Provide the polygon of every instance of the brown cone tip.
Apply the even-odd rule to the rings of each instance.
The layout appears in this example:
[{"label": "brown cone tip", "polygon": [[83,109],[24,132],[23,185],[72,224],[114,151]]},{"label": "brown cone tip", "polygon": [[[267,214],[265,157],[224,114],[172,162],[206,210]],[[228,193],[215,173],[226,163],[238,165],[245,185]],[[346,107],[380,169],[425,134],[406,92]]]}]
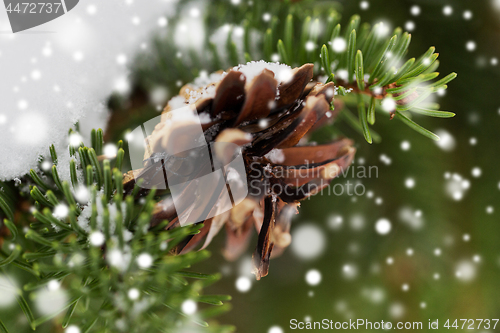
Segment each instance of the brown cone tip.
[{"label": "brown cone tip", "polygon": [[[226,229],[227,238],[224,256],[229,260],[234,260],[246,250],[254,227],[258,233],[258,241],[253,255],[254,273],[258,280],[269,273],[269,263],[273,249],[280,253],[290,244],[291,217],[296,214],[300,201],[317,193],[342,172],[352,161],[356,152],[350,139],[340,139],[324,144],[308,146],[306,142],[311,133],[322,126],[334,122],[337,112],[331,110],[331,105],[334,101],[335,88],[333,83],[324,84],[314,80],[314,64],[308,64],[292,69],[285,65],[260,62],[253,62],[213,74],[202,83],[198,80],[181,88],[180,94],[169,102],[162,114],[162,123],[167,120],[171,111],[190,104],[198,114],[207,146],[213,143],[232,143],[226,146],[216,146],[212,157],[221,161],[225,165],[233,160],[236,155],[241,154],[246,170],[246,180],[227,178],[227,188],[241,185],[244,180],[248,187],[248,194],[245,199],[234,204],[230,210],[215,216],[203,218],[205,212],[195,205],[201,204],[217,206],[225,191],[207,184],[199,191],[200,198],[195,202],[186,202],[174,207],[172,199],[168,196],[156,205],[153,225],[165,219],[170,221],[168,228],[179,227],[179,217],[192,211],[199,213],[204,225],[199,234],[192,236],[178,246],[175,252],[179,253],[206,247],[221,229]],[[192,131],[193,123],[186,122],[168,126],[159,123],[148,139],[155,153],[160,153],[173,145],[183,145],[183,132]],[[134,176],[149,177],[158,170],[145,163],[144,168],[127,173],[124,178],[125,191],[131,192],[135,183]],[[196,179],[187,188],[195,190],[199,185]]]}]

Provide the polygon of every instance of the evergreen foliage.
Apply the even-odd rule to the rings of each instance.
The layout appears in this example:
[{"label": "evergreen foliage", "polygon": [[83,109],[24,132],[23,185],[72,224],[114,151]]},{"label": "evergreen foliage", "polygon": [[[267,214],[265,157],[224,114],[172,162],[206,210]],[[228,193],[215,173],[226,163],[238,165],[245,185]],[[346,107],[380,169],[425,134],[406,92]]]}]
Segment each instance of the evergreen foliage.
[{"label": "evergreen foliage", "polygon": [[[446,89],[449,82],[458,76],[455,72],[437,80],[439,63],[435,47],[431,47],[422,55],[406,59],[412,36],[398,27],[391,34],[382,22],[371,27],[369,23],[361,23],[361,17],[354,14],[343,29],[341,23],[341,18],[334,1],[261,1],[243,2],[235,6],[228,6],[227,1],[217,0],[207,4],[205,23],[206,39],[202,54],[192,49],[180,51],[174,40],[175,28],[155,40],[153,51],[137,61],[138,66],[135,71],[136,81],[145,87],[166,86],[175,93],[179,88],[179,82],[183,84],[191,81],[203,71],[210,72],[231,67],[243,62],[256,60],[277,61],[295,67],[307,63],[314,63],[316,75],[326,82],[334,81],[338,88],[338,98],[343,101],[342,116],[356,130],[363,134],[367,142],[380,141],[380,136],[370,128],[375,124],[375,111],[397,118],[414,130],[434,140],[439,140],[438,136],[411,120],[411,112],[433,117],[447,118],[455,116],[452,112],[439,111],[439,105],[432,103],[422,104],[430,95]],[[341,37],[346,43],[345,51],[336,52],[332,46],[334,41]],[[192,1],[182,1],[179,7],[179,14],[188,9]],[[227,39],[213,38],[220,29],[227,29]],[[391,99],[395,109],[382,108],[383,100]],[[349,107],[358,107],[358,119],[350,112]]]},{"label": "evergreen foliage", "polygon": [[[155,226],[150,225],[151,215],[158,198],[153,191],[142,197],[137,186],[132,194],[124,194],[122,186],[122,166],[125,154],[120,141],[115,159],[103,158],[103,132],[92,131],[92,146],[70,147],[69,181],[62,180],[59,174],[61,163],[54,148],[50,150],[52,168],[45,172],[33,171],[21,182],[30,184],[28,189],[9,183],[2,184],[0,195],[0,209],[5,217],[0,255],[0,270],[8,275],[15,275],[22,271],[30,273],[17,297],[19,304],[33,330],[48,321],[59,326],[77,325],[82,332],[150,332],[196,332],[199,328],[215,332],[233,331],[231,327],[211,325],[207,328],[206,320],[229,308],[228,296],[202,295],[203,288],[218,279],[219,275],[209,275],[187,271],[191,265],[208,257],[207,250],[172,256],[169,252],[187,236],[199,232],[199,225],[164,231],[167,220]],[[454,72],[438,80],[438,55],[433,47],[419,57],[406,57],[412,36],[399,28],[385,35],[381,25],[370,26],[354,14],[343,27],[337,5],[332,1],[246,1],[234,6],[226,0],[209,1],[203,11],[206,39],[199,49],[182,49],[175,43],[175,26],[193,1],[185,0],[179,2],[178,13],[163,33],[156,36],[148,52],[138,57],[134,71],[134,83],[146,91],[158,86],[167,87],[171,93],[177,92],[181,85],[190,82],[204,71],[208,73],[253,60],[279,61],[294,67],[307,63],[315,63],[315,76],[325,82],[334,81],[338,89],[336,99],[341,101],[340,119],[364,136],[368,143],[380,141],[381,136],[373,130],[376,120],[376,112],[389,117],[381,104],[390,98],[396,107],[389,114],[416,131],[432,139],[439,138],[412,120],[412,113],[441,118],[453,117],[454,113],[441,111],[438,104],[421,105],[423,100],[446,87],[457,76]],[[54,281],[61,284],[67,292],[69,301],[64,309],[52,315],[35,317],[31,309],[36,292]],[[210,304],[191,316],[184,314],[181,308],[186,300]],[[331,46],[338,37],[346,42],[345,51],[338,52]],[[145,254],[152,258],[151,266],[141,267],[136,259]],[[222,27],[227,27],[227,38],[221,41],[211,38]],[[79,191],[88,192],[89,202],[79,201]],[[0,332],[8,332],[6,323],[0,320]],[[136,300],[129,294],[135,289],[140,292]],[[351,107],[358,108],[358,117],[350,111]],[[63,218],[55,211],[68,210]]]}]

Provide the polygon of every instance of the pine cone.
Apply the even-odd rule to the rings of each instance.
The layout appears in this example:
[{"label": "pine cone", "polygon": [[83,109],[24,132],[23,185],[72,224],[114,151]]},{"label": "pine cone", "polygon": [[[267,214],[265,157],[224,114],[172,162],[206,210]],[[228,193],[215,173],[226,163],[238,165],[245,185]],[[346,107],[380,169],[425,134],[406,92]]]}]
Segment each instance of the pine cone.
[{"label": "pine cone", "polygon": [[[253,225],[259,233],[258,244],[253,256],[255,276],[259,279],[268,274],[269,260],[273,247],[277,253],[290,244],[291,238],[289,231],[292,215],[297,213],[299,202],[321,190],[346,167],[351,163],[355,153],[351,140],[341,139],[328,144],[308,146],[302,145],[307,135],[320,126],[333,121],[337,113],[329,109],[334,97],[335,88],[333,83],[324,84],[313,81],[313,65],[309,63],[294,69],[284,65],[271,64],[261,61],[235,67],[226,72],[213,74],[183,87],[179,95],[170,100],[162,115],[162,120],[147,139],[149,147],[144,160],[144,168],[130,172],[125,176],[125,189],[131,190],[136,178],[141,177],[151,184],[165,180],[156,163],[161,160],[162,169],[166,167],[165,152],[174,147],[177,153],[183,151],[184,137],[196,129],[188,117],[172,119],[172,111],[187,105],[196,110],[201,121],[204,138],[208,144],[223,142],[236,144],[239,149],[232,145],[215,147],[215,157],[220,160],[222,165],[232,160],[236,154],[241,154],[245,165],[248,195],[230,210],[219,215],[205,219],[200,233],[191,237],[177,249],[180,253],[191,250],[204,240],[202,248],[206,247],[223,226],[226,230],[227,240],[224,254],[230,261],[235,259],[247,248]],[[179,226],[179,215],[192,213],[200,204],[216,209],[223,192],[203,183],[198,202],[187,202],[181,213],[170,197],[158,203],[154,211],[155,223],[169,219],[168,229]],[[239,181],[228,177],[227,182]]]}]

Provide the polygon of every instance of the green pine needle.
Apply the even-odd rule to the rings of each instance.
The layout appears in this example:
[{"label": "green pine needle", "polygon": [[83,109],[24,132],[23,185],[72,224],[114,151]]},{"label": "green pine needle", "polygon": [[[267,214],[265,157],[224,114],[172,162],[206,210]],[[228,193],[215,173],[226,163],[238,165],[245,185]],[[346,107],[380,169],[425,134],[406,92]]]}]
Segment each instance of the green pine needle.
[{"label": "green pine needle", "polygon": [[419,125],[404,115],[399,111],[396,111],[396,118],[399,119],[408,126],[419,133],[433,140],[438,141],[440,140],[439,136],[433,133]]},{"label": "green pine needle", "polygon": [[[177,323],[188,323],[199,320],[182,314],[181,307],[183,301],[189,299],[219,307],[219,311],[201,310],[199,314],[204,326],[209,325],[203,320],[229,309],[224,303],[231,297],[220,295],[201,295],[204,286],[216,280],[220,276],[185,271],[195,263],[207,259],[209,255],[208,251],[193,252],[175,256],[169,253],[187,237],[199,233],[203,223],[165,231],[168,221],[161,222],[162,228],[152,228],[150,223],[157,199],[154,190],[140,200],[136,196],[138,191],[128,194],[123,191],[123,176],[119,168],[111,168],[111,161],[99,155],[103,150],[102,130],[91,132],[93,148],[79,147],[78,151],[90,164],[78,162],[73,159],[69,161],[71,184],[59,177],[58,166],[54,165],[49,174],[43,177],[33,170],[29,173],[36,186],[32,186],[30,192],[32,200],[37,208],[32,211],[34,222],[30,224],[31,228],[20,237],[9,202],[5,193],[0,192],[0,207],[9,218],[3,221],[13,237],[4,240],[13,244],[8,254],[0,249],[0,268],[9,270],[12,265],[31,273],[32,277],[22,288],[25,293],[35,292],[53,280],[58,281],[72,298],[60,312],[35,318],[21,290],[17,301],[33,329],[63,313],[62,326],[77,325],[82,331],[97,330],[116,330],[113,325],[122,319],[131,331],[156,331]],[[127,294],[133,288],[139,289],[141,299],[148,299],[147,311],[137,313],[134,303]],[[77,203],[73,189],[87,188],[91,200],[87,203]],[[147,267],[141,267],[136,259],[146,253],[152,258],[153,264]],[[55,210],[58,205],[68,206],[68,216],[55,216]],[[127,265],[112,263],[113,251],[118,251]],[[103,244],[93,244],[92,237],[97,232],[103,236]],[[119,312],[114,310],[115,297],[121,297],[123,303]],[[228,327],[214,325],[210,327],[213,332],[226,332]],[[4,323],[0,323],[0,332],[8,330]],[[85,171],[84,180],[79,180],[78,173]],[[120,148],[117,158],[123,159],[123,149]],[[58,155],[52,147],[50,151],[56,160]],[[170,309],[164,306],[165,301],[170,304]],[[148,320],[152,314],[157,320]],[[121,167],[121,161],[114,164]],[[45,196],[40,189],[46,190]],[[186,280],[193,277],[196,281]]]}]

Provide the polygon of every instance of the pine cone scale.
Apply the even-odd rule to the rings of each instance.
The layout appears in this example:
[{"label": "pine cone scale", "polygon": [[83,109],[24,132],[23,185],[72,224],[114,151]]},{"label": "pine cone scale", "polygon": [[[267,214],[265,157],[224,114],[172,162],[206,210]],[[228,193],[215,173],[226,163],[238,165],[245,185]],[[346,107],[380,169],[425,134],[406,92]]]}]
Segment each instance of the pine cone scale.
[{"label": "pine cone scale", "polygon": [[246,77],[241,72],[235,71],[231,71],[224,77],[218,86],[213,101],[211,114],[214,119],[223,111],[230,111],[234,112],[239,109],[244,102]]}]

